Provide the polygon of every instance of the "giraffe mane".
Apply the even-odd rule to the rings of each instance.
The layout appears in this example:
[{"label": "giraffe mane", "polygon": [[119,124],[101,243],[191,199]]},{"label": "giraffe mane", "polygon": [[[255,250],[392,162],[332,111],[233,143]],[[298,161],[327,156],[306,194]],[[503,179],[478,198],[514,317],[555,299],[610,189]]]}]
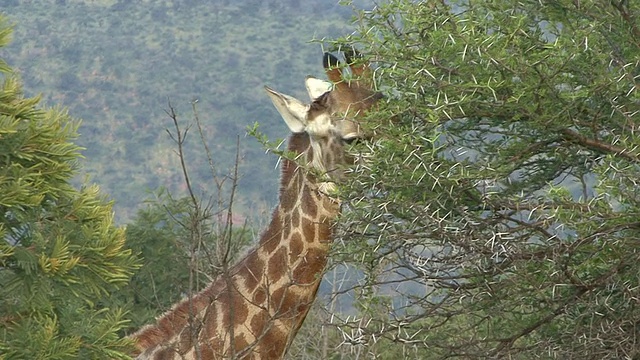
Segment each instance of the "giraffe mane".
[{"label": "giraffe mane", "polygon": [[[288,142],[288,151],[295,153],[297,156],[303,153],[310,148],[310,141],[308,133],[295,133],[290,135]],[[280,181],[280,185],[279,198],[281,198],[284,194],[285,187],[291,180],[298,168],[298,164],[294,161],[290,159],[283,158]]]}]

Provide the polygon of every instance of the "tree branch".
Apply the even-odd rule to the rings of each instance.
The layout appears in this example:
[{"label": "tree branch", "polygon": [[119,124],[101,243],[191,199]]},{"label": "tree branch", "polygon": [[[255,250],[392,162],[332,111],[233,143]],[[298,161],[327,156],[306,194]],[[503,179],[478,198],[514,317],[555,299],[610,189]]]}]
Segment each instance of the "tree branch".
[{"label": "tree branch", "polygon": [[567,140],[571,142],[576,143],[585,147],[599,152],[608,153],[612,153],[622,157],[635,163],[640,163],[640,158],[638,155],[631,152],[627,149],[619,147],[599,141],[595,139],[590,138],[583,136],[576,132],[569,129],[565,129],[561,131],[565,138]]}]

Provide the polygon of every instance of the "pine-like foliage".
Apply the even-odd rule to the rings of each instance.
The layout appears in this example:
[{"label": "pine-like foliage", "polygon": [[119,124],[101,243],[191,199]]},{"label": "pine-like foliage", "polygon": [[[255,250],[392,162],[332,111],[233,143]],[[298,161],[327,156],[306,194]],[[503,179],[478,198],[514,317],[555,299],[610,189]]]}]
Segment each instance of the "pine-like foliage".
[{"label": "pine-like foliage", "polygon": [[[76,137],[78,122],[71,119],[65,111],[58,109],[44,109],[38,106],[39,98],[24,98],[21,89],[21,83],[5,62],[0,61],[1,80],[0,103],[0,359],[92,359],[127,358],[123,353],[129,344],[116,333],[126,323],[121,310],[101,307],[102,299],[108,298],[110,293],[129,280],[136,260],[125,247],[124,230],[114,226],[111,206],[95,185],[76,189],[71,184],[81,149],[71,141]],[[7,44],[11,32],[4,19],[0,17],[0,46]]]}]

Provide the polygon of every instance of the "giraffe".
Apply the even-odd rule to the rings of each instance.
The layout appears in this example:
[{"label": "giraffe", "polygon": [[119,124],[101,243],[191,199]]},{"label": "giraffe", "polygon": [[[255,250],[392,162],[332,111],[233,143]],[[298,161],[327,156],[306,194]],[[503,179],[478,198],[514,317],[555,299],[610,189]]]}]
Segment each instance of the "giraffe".
[{"label": "giraffe", "polygon": [[330,82],[307,76],[305,84],[312,101],[310,105],[266,87],[267,94],[291,131],[287,149],[296,155],[296,160],[284,159],[281,172],[279,202],[272,215],[271,222],[261,236],[257,245],[242,259],[195,296],[184,300],[158,319],[155,324],[146,326],[131,336],[136,345],[138,359],[199,359],[279,359],[283,357],[304,320],[315,298],[327,260],[330,245],[332,241],[332,226],[339,212],[339,200],[335,198],[335,182],[344,178],[344,167],[349,161],[344,149],[345,143],[362,136],[357,119],[381,97],[371,90],[364,80],[356,80],[369,68],[365,65],[356,65],[351,61],[354,53],[345,53],[345,57],[355,78],[349,81],[345,80],[337,58],[329,53],[324,53],[323,64]]}]

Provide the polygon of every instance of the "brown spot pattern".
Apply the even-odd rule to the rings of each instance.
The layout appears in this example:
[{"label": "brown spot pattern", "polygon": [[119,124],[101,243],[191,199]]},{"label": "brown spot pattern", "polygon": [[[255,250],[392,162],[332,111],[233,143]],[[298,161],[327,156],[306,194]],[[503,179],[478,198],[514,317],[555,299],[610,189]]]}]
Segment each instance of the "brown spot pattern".
[{"label": "brown spot pattern", "polygon": [[305,241],[309,243],[311,243],[315,241],[316,229],[316,224],[312,221],[305,217],[304,216],[301,223],[302,233]]},{"label": "brown spot pattern", "polygon": [[[200,346],[200,359],[198,360],[214,360],[217,358],[215,352],[215,348],[213,347],[208,344],[204,346]],[[222,347],[221,345],[218,349],[219,349],[223,348]]]},{"label": "brown spot pattern", "polygon": [[302,212],[309,217],[314,218],[317,216],[317,206],[312,194],[312,190],[307,186],[305,186],[302,191],[303,191],[302,198]]},{"label": "brown spot pattern", "polygon": [[256,305],[260,305],[263,304],[267,297],[267,292],[264,286],[259,286],[255,291],[252,298],[252,303]]},{"label": "brown spot pattern", "polygon": [[293,271],[293,279],[296,284],[303,284],[301,285],[309,284],[319,280],[322,272],[323,271],[327,261],[327,252],[321,249],[315,248],[309,248],[302,262]]},{"label": "brown spot pattern", "polygon": [[285,349],[287,338],[287,334],[278,329],[276,326],[272,326],[267,332],[264,336],[260,342],[260,352],[263,359],[280,359],[282,356]]},{"label": "brown spot pattern", "polygon": [[270,318],[268,314],[264,311],[260,311],[258,314],[254,315],[250,322],[251,329],[257,340],[264,336],[265,327],[268,322]]},{"label": "brown spot pattern", "polygon": [[241,270],[239,274],[244,280],[244,284],[248,292],[253,292],[255,289],[262,279],[263,274],[264,270],[264,261],[258,257],[257,251],[254,251],[245,261],[244,266]]},{"label": "brown spot pattern", "polygon": [[247,319],[248,313],[248,308],[244,301],[244,297],[234,289],[226,294],[222,295],[219,300],[222,303],[219,307],[223,314],[223,327],[227,329],[235,324],[241,324]]},{"label": "brown spot pattern", "polygon": [[261,238],[260,243],[264,248],[267,253],[271,253],[277,248],[281,240],[282,226],[280,215],[275,211],[273,218],[266,231]]},{"label": "brown spot pattern", "polygon": [[234,316],[235,318],[233,319],[236,326],[243,324],[246,320],[248,316],[248,309],[249,311],[247,304],[243,301],[239,302],[237,302],[233,305],[237,306],[234,309]]},{"label": "brown spot pattern", "polygon": [[332,240],[333,230],[331,225],[324,223],[322,224],[318,224],[318,238],[320,242],[324,243],[331,242]]},{"label": "brown spot pattern", "polygon": [[281,314],[283,312],[284,302],[283,296],[284,296],[288,286],[284,286],[284,287],[279,288],[274,291],[271,296],[271,299],[272,307],[277,314]]},{"label": "brown spot pattern", "polygon": [[299,232],[294,232],[291,237],[289,244],[289,262],[292,263],[299,257],[304,249],[304,245],[301,236]]},{"label": "brown spot pattern", "polygon": [[269,260],[268,265],[268,277],[270,282],[274,283],[281,279],[284,275],[288,268],[286,263],[287,259],[287,249],[284,247],[282,247],[276,251]]},{"label": "brown spot pattern", "polygon": [[193,337],[194,329],[188,326],[184,329],[183,329],[179,336],[179,339],[177,345],[177,352],[181,354],[187,353],[193,346],[193,342],[194,336]]},{"label": "brown spot pattern", "polygon": [[236,350],[240,351],[243,349],[247,348],[249,345],[244,334],[240,334],[240,335],[235,336],[235,338],[233,341],[233,345]]},{"label": "brown spot pattern", "polygon": [[291,226],[295,229],[297,229],[300,225],[300,215],[299,211],[294,211],[292,215],[292,217]]},{"label": "brown spot pattern", "polygon": [[161,350],[154,355],[154,360],[170,360],[174,359],[175,352],[173,348],[169,347]]}]

